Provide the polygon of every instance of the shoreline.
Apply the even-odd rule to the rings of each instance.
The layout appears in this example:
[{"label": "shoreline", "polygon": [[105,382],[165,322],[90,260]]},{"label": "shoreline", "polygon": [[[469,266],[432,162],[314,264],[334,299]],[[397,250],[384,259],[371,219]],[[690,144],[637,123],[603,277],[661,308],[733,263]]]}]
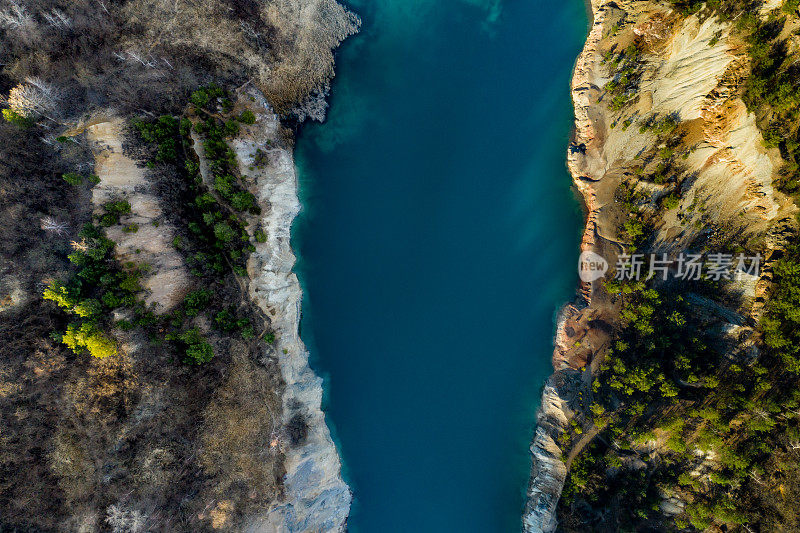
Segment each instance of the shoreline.
[{"label": "shoreline", "polygon": [[[349,489],[351,497],[349,512],[345,521],[344,533],[348,530],[347,521],[357,508],[359,503],[355,496],[357,489],[351,477],[348,466],[341,452],[341,443],[335,422],[328,414],[326,404],[328,397],[329,374],[315,366],[319,363],[319,356],[313,336],[309,339],[308,327],[304,333],[302,325],[304,311],[303,304],[305,292],[302,269],[303,258],[295,247],[290,245],[296,260],[292,271],[298,279],[298,283],[300,291],[300,310],[298,326],[298,336],[308,354],[308,365],[311,370],[322,381],[321,409],[325,419],[325,424],[339,460],[339,477]],[[297,178],[297,196],[300,206],[300,210],[292,223],[290,239],[293,244],[297,237],[296,224],[300,218],[309,212],[307,200],[308,184],[311,180],[307,180],[301,184],[299,168],[297,165],[296,144],[292,148],[291,153]],[[299,128],[294,132],[296,141],[301,130]]]},{"label": "shoreline", "polygon": [[[593,27],[595,18],[595,8],[593,4],[593,0],[584,0],[584,5],[586,12],[588,21],[587,34],[587,39],[592,27]],[[577,63],[577,57],[576,60]]]},{"label": "shoreline", "polygon": [[[575,389],[580,386],[581,373],[571,368],[563,356],[568,351],[563,342],[566,337],[565,328],[568,318],[590,304],[592,295],[592,285],[578,282],[574,299],[563,304],[557,312],[554,335],[553,372],[544,384],[533,441],[530,446],[531,462],[531,472],[522,524],[524,533],[548,533],[556,530],[557,524],[556,510],[568,471],[556,440],[565,430],[574,413],[569,405]],[[580,171],[578,155],[585,154],[589,145],[595,138],[587,110],[589,105],[585,96],[586,88],[582,87],[587,78],[585,74],[596,51],[597,44],[602,36],[602,21],[599,8],[600,0],[585,0],[589,21],[585,44],[574,64],[570,87],[574,111],[574,122],[567,151],[566,165],[584,212],[585,223],[579,246],[581,252],[591,249],[594,245],[596,208],[594,188],[591,181],[582,179],[585,174]]]},{"label": "shoreline", "polygon": [[[322,409],[323,381],[309,365],[309,352],[300,337],[301,304],[303,294],[295,271],[296,257],[291,247],[291,230],[295,219],[301,208],[297,170],[295,166],[293,146],[284,146],[279,140],[280,121],[264,97],[254,89],[248,92],[261,106],[257,113],[259,128],[253,139],[235,139],[233,143],[242,175],[254,181],[258,203],[265,207],[261,223],[268,237],[266,243],[258,244],[248,263],[250,297],[269,317],[277,334],[275,345],[265,345],[264,357],[277,360],[285,386],[283,395],[282,426],[287,427],[301,427],[301,438],[282,443],[285,467],[284,484],[285,498],[265,514],[252,519],[244,531],[251,533],[316,531],[340,532],[345,530],[352,503],[352,493],[342,476],[342,463]],[[256,168],[253,154],[258,147],[269,153],[271,163],[263,170]]]},{"label": "shoreline", "polygon": [[[259,533],[316,531],[342,533],[347,531],[347,523],[354,504],[353,492],[344,475],[346,469],[335,437],[335,430],[322,407],[325,394],[323,378],[310,366],[311,354],[301,337],[303,289],[296,271],[299,257],[292,245],[294,223],[304,206],[301,200],[299,176],[295,158],[296,142],[303,123],[310,119],[322,122],[326,120],[334,72],[322,96],[324,104],[321,114],[303,118],[293,124],[291,142],[287,145],[280,141],[281,120],[262,93],[254,89],[249,95],[263,107],[262,139],[256,139],[268,153],[275,155],[272,172],[256,172],[255,179],[259,204],[268,204],[261,222],[268,236],[267,242],[256,246],[257,250],[248,261],[249,291],[251,299],[269,316],[278,335],[274,346],[266,345],[264,357],[277,359],[284,383],[282,422],[285,428],[292,428],[301,419],[302,441],[284,446],[284,499],[263,514],[252,518],[245,529],[246,533]],[[235,148],[243,177],[255,164],[255,160],[248,161],[251,145],[245,143]],[[358,20],[354,34],[360,32],[360,19],[344,2],[345,10]],[[340,43],[332,50],[334,70]]]}]

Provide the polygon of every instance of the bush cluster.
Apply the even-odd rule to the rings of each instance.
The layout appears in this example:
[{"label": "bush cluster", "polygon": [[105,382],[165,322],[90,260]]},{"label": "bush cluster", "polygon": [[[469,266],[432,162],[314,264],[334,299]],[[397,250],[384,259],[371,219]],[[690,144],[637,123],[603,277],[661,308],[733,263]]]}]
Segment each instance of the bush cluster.
[{"label": "bush cluster", "polygon": [[638,40],[616,56],[612,53],[604,57],[604,61],[609,63],[614,75],[614,79],[605,85],[605,89],[612,96],[607,105],[613,110],[619,110],[636,98],[641,76],[640,66],[641,50]]},{"label": "bush cluster", "polygon": [[[208,282],[207,287],[188,293],[181,307],[163,318],[148,313],[144,318],[150,325],[167,332],[164,338],[175,346],[187,362],[198,364],[211,360],[215,352],[197,327],[186,328],[187,321],[203,314],[213,318],[214,327],[225,333],[239,332],[245,341],[256,337],[249,318],[238,315],[233,306],[225,305],[226,296],[220,292],[227,272],[246,276],[245,266],[248,254],[255,250],[246,228],[245,213],[258,214],[260,210],[253,195],[245,189],[239,177],[235,153],[228,145],[227,138],[238,133],[239,123],[250,124],[255,123],[255,115],[246,109],[235,118],[220,118],[230,112],[233,106],[225,91],[213,84],[199,89],[191,94],[189,116],[194,117],[191,121],[187,118],[162,117],[154,121],[136,123],[143,140],[159,147],[159,152],[174,152],[161,148],[184,146],[185,150],[175,150],[176,157],[156,161],[168,164],[185,179],[186,200],[180,204],[189,207],[179,213],[178,225],[185,227],[185,234],[174,239],[172,244],[182,252],[192,273]],[[190,147],[192,129],[200,136],[209,171],[209,183],[204,183],[198,163]],[[266,234],[256,231],[256,240],[266,240]]]},{"label": "bush cluster", "polygon": [[176,118],[168,115],[164,115],[153,121],[149,122],[138,120],[133,123],[144,141],[157,145],[157,152],[155,158],[156,162],[168,162],[175,161],[178,156],[179,142],[176,134],[180,131],[181,122]]},{"label": "bush cluster", "polygon": [[[732,527],[745,523],[753,530],[783,530],[800,519],[796,510],[769,496],[768,487],[784,483],[800,489],[800,468],[795,461],[774,461],[774,456],[800,440],[800,337],[800,251],[792,248],[776,267],[774,292],[761,325],[767,347],[757,360],[731,362],[712,346],[716,321],[681,294],[689,287],[672,286],[656,289],[641,282],[607,284],[607,291],[623,299],[621,315],[624,323],[592,384],[591,422],[603,437],[584,450],[569,477],[561,513],[579,515],[580,505],[587,504],[600,508],[618,498],[629,503],[620,515],[622,528],[692,528],[700,531],[714,524]],[[656,506],[665,490],[677,495],[688,504],[685,512],[668,519]],[[643,468],[620,468],[612,478],[607,473],[621,457],[634,454],[645,463]],[[693,471],[706,469],[702,453],[713,452],[716,464],[707,476],[696,477]],[[641,448],[644,443],[659,440],[664,443],[655,460]],[[712,291],[699,285],[692,292]]]},{"label": "bush cluster", "polygon": [[96,175],[92,174],[86,177],[80,174],[73,172],[68,172],[62,175],[62,177],[68,184],[75,186],[79,186],[83,184],[85,179],[87,181],[92,185],[96,185],[100,182],[100,178]]},{"label": "bush cluster", "polygon": [[129,202],[125,200],[109,201],[103,205],[104,213],[100,216],[99,221],[100,226],[107,228],[119,224],[121,216],[126,215],[131,213],[131,206]]},{"label": "bush cluster", "polygon": [[65,283],[54,281],[43,291],[43,298],[54,302],[69,315],[78,319],[68,325],[66,332],[55,336],[76,353],[87,352],[96,357],[105,357],[116,354],[116,345],[111,336],[106,332],[111,325],[108,318],[112,310],[122,307],[133,307],[137,304],[136,293],[141,290],[138,270],[121,270],[114,257],[114,243],[106,237],[101,227],[88,224],[79,233],[80,242],[69,256],[69,260],[77,267],[76,274]]},{"label": "bush cluster", "polygon": [[213,348],[202,334],[198,328],[193,328],[177,334],[167,334],[166,339],[177,343],[180,347],[185,356],[185,361],[191,364],[201,364],[209,362],[214,356]]}]

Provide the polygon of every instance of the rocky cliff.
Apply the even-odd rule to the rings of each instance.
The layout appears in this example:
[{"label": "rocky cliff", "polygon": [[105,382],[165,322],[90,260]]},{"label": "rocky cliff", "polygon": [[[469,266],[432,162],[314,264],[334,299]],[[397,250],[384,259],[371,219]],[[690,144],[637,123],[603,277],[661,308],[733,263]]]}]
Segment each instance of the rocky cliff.
[{"label": "rocky cliff", "polygon": [[[523,522],[523,530],[527,533],[549,532],[555,531],[557,524],[556,510],[567,473],[567,469],[557,439],[565,430],[574,413],[569,407],[570,393],[563,384],[571,374],[568,362],[564,360],[564,355],[568,350],[566,329],[568,316],[579,314],[579,307],[585,307],[585,301],[591,298],[581,286],[583,298],[561,309],[557,320],[554,341],[555,351],[553,359],[556,372],[548,381],[543,392],[534,439],[530,449],[532,456],[532,470]],[[572,95],[575,112],[575,139],[568,153],[568,166],[574,182],[583,197],[587,220],[581,244],[581,251],[591,250],[594,239],[594,227],[597,215],[596,196],[583,180],[577,165],[576,156],[595,135],[589,114],[591,105],[585,84],[590,72],[592,62],[597,55],[597,48],[603,32],[603,20],[599,0],[592,0],[591,5],[593,19],[585,45],[576,62],[572,82]]]},{"label": "rocky cliff", "polygon": [[[620,254],[636,251],[675,254],[692,250],[710,250],[736,236],[745,247],[760,247],[767,259],[784,244],[782,239],[793,225],[794,203],[772,185],[784,163],[779,150],[766,148],[755,115],[742,101],[742,83],[749,69],[746,47],[731,21],[708,11],[687,15],[667,3],[591,0],[593,18],[583,51],[576,62],[571,88],[575,112],[575,133],[567,154],[568,167],[585,207],[587,220],[580,249],[603,255],[613,268]],[[531,446],[533,465],[523,524],[526,532],[555,531],[558,503],[570,464],[602,428],[592,421],[593,386],[617,331],[622,327],[620,297],[605,290],[607,279],[579,285],[578,298],[558,314],[553,363],[556,371],[545,386],[534,440]],[[724,316],[722,329],[735,332],[733,344],[740,352],[754,331],[770,278],[768,266],[760,276],[738,276],[736,303],[707,303],[716,316]],[[766,19],[770,6],[763,7],[762,14]]]},{"label": "rocky cliff", "polygon": [[[268,532],[343,531],[350,507],[351,497],[349,489],[342,479],[340,461],[321,409],[322,379],[314,374],[308,363],[309,354],[299,336],[300,312],[302,294],[297,277],[293,270],[295,258],[290,245],[292,223],[300,208],[297,177],[291,148],[281,141],[279,120],[261,93],[251,89],[242,97],[256,113],[256,123],[232,141],[242,178],[253,185],[264,214],[259,223],[267,237],[265,242],[257,245],[248,262],[249,294],[268,317],[276,334],[276,345],[267,347],[265,356],[277,358],[284,384],[282,423],[288,426],[300,420],[305,429],[301,438],[285,444],[285,499],[264,516],[254,519],[245,530]],[[264,160],[262,165],[255,159],[259,156]]]}]

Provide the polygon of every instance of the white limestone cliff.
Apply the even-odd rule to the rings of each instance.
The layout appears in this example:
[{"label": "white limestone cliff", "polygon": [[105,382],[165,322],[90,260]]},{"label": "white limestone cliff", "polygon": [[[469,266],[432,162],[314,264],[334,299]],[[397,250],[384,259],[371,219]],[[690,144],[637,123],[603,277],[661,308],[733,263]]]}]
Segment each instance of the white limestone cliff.
[{"label": "white limestone cliff", "polygon": [[291,246],[291,226],[300,209],[297,178],[291,149],[280,141],[278,118],[258,91],[252,89],[247,92],[248,107],[257,114],[256,124],[247,128],[230,143],[236,153],[243,180],[255,194],[263,212],[259,221],[267,242],[258,243],[248,262],[250,296],[269,318],[276,337],[274,347],[265,346],[265,356],[276,357],[285,383],[283,398],[283,425],[299,414],[307,425],[307,435],[297,446],[287,442],[284,447],[286,473],[284,478],[285,498],[266,514],[252,519],[247,532],[316,532],[343,531],[350,508],[352,496],[341,476],[341,464],[321,409],[323,391],[322,380],[308,365],[309,354],[299,335],[302,293],[297,277],[293,270],[295,259]]}]

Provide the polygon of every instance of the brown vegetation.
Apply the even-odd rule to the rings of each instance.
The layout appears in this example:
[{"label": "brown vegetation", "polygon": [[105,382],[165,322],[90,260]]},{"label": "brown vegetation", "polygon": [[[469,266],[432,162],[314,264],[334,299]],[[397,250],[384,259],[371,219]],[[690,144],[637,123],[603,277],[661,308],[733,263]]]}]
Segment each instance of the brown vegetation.
[{"label": "brown vegetation", "polygon": [[[248,507],[263,507],[281,491],[280,481],[284,473],[278,431],[281,407],[279,396],[275,393],[281,388],[276,375],[250,360],[247,348],[241,341],[234,341],[231,346],[231,360],[225,380],[215,392],[205,411],[201,440],[202,444],[199,460],[206,474],[214,479],[210,492],[215,496],[228,502],[224,507],[227,517],[235,510],[240,513],[246,511]],[[239,508],[234,508],[234,501],[239,503]],[[223,509],[218,509],[219,516]]]},{"label": "brown vegetation", "polygon": [[[304,420],[292,425],[288,438],[281,433],[281,378],[274,361],[264,357],[262,336],[270,329],[262,314],[251,308],[240,279],[231,273],[197,283],[214,290],[208,310],[179,316],[202,335],[215,356],[203,365],[185,365],[170,339],[164,344],[164,322],[179,319],[178,314],[155,319],[145,309],[121,307],[105,322],[119,344],[119,353],[102,359],[73,353],[50,336],[66,329],[70,317],[39,297],[47,282],[68,280],[78,270],[65,259],[82,240],[76,234],[92,217],[93,157],[84,130],[91,114],[151,117],[165,112],[179,114],[192,91],[212,80],[227,88],[251,82],[263,90],[280,113],[314,114],[333,72],[333,49],[358,27],[358,20],[333,0],[128,1],[124,2],[31,0],[0,5],[0,89],[14,109],[0,124],[0,213],[7,222],[0,228],[0,511],[1,531],[237,531],[245,513],[268,508],[282,494],[283,443],[304,438]],[[160,161],[147,173],[166,219],[183,228],[188,220],[186,171]],[[124,150],[135,159],[152,160],[154,151],[129,136]],[[231,331],[227,323],[247,319],[250,326]],[[107,223],[119,230],[119,217]]]},{"label": "brown vegetation", "polygon": [[4,45],[2,59],[5,64],[0,81],[0,89],[8,90],[21,82],[31,88],[30,78],[45,83],[62,97],[55,118],[71,117],[95,107],[113,106],[121,110],[167,111],[181,103],[189,91],[213,79],[238,84],[251,80],[263,90],[278,111],[285,113],[325,90],[333,72],[333,48],[358,29],[359,20],[334,0],[272,0],[262,3],[251,0],[191,0],[183,2],[160,0],[153,2],[131,1],[122,3],[82,0],[66,4],[51,0],[31,0],[23,3],[8,3],[0,9],[0,31]]}]

